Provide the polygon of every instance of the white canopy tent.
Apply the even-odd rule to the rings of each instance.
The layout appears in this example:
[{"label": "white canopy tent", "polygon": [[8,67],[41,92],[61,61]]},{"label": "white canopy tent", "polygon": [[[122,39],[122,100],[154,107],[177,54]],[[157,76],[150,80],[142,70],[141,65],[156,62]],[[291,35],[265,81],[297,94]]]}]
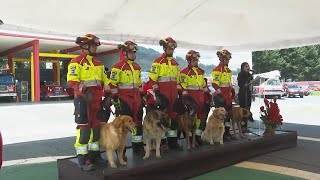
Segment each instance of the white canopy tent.
[{"label": "white canopy tent", "polygon": [[248,51],[291,47],[318,44],[320,40],[320,15],[319,11],[320,1],[316,0],[187,0],[97,0],[93,1],[83,0],[66,0],[44,1],[38,0],[6,0],[1,2],[0,18],[4,23],[0,28],[0,32],[27,33],[34,33],[61,36],[72,39],[77,36],[87,33],[91,33],[99,35],[101,39],[110,42],[130,39],[140,43],[157,45],[160,39],[170,36],[177,40],[179,47],[188,48],[213,50],[227,48],[233,51]]}]

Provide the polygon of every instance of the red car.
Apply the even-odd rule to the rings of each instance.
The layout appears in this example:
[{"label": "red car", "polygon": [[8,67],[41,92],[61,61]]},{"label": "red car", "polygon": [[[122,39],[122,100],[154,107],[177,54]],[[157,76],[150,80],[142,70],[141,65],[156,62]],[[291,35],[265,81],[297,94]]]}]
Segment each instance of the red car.
[{"label": "red car", "polygon": [[43,100],[47,100],[57,98],[69,98],[70,96],[70,95],[66,88],[64,88],[56,83],[51,82],[41,81],[40,84],[40,98]]}]

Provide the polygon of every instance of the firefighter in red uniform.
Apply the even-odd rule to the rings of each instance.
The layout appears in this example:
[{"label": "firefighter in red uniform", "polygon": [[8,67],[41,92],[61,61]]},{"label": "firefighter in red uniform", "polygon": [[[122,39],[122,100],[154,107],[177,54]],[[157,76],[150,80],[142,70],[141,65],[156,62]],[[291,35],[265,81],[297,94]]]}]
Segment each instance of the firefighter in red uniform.
[{"label": "firefighter in red uniform", "polygon": [[100,121],[106,121],[106,119],[99,119],[99,112],[101,112],[102,94],[101,92],[103,88],[105,91],[109,89],[108,80],[104,72],[104,65],[94,57],[98,46],[100,46],[99,38],[91,34],[87,34],[82,37],[78,37],[75,43],[79,45],[82,51],[80,55],[70,61],[68,68],[67,79],[69,86],[74,89],[75,121],[77,124],[77,130],[76,141],[74,145],[76,149],[79,166],[84,170],[92,170],[94,164],[104,162],[100,155],[99,143],[98,142],[100,134]]},{"label": "firefighter in red uniform", "polygon": [[180,76],[180,80],[182,88],[182,95],[185,96],[189,96],[194,100],[197,105],[198,109],[196,123],[196,140],[198,144],[199,145],[203,144],[202,143],[200,138],[203,130],[204,130],[206,124],[206,120],[204,106],[205,101],[204,100],[205,96],[205,92],[206,92],[210,91],[208,89],[204,78],[205,74],[204,70],[201,69],[198,65],[199,60],[200,56],[199,52],[192,50],[190,50],[186,55],[186,59],[188,63],[188,66],[182,70],[181,69]]},{"label": "firefighter in red uniform", "polygon": [[212,74],[212,86],[214,87],[215,91],[214,98],[214,102],[216,107],[224,107],[228,113],[228,115],[225,121],[225,129],[224,138],[225,140],[229,140],[233,139],[229,131],[230,129],[230,116],[232,109],[232,100],[234,97],[234,89],[233,89],[231,81],[232,77],[232,73],[228,66],[229,62],[229,61],[232,57],[231,58],[231,53],[227,50],[223,50],[219,51],[218,50],[217,55],[220,61],[219,65],[214,68]]},{"label": "firefighter in red uniform", "polygon": [[171,125],[170,129],[167,134],[167,139],[168,143],[166,141],[166,137],[164,136],[161,144],[163,150],[167,150],[168,145],[171,149],[175,149],[182,150],[182,146],[179,145],[177,139],[177,128],[178,124],[176,120],[176,112],[173,112],[173,105],[176,100],[178,96],[178,89],[181,89],[181,86],[179,84],[179,65],[173,57],[173,53],[175,48],[177,47],[177,43],[170,37],[159,41],[160,46],[163,46],[164,53],[159,58],[155,59],[151,66],[151,69],[149,75],[149,80],[152,84],[153,90],[156,95],[156,98],[161,97],[158,95],[164,96],[169,103],[169,105],[166,111],[169,116],[171,120]]},{"label": "firefighter in red uniform", "polygon": [[141,75],[141,67],[135,62],[136,56],[136,52],[138,49],[137,44],[131,41],[126,41],[125,43],[118,46],[118,49],[121,50],[123,56],[121,56],[120,61],[115,64],[114,65],[111,71],[110,80],[110,84],[111,92],[105,96],[111,96],[113,100],[116,110],[116,115],[127,115],[131,116],[137,125],[133,130],[132,135],[132,148],[134,153],[138,155],[144,155],[143,141],[142,136],[142,129],[143,107],[142,100],[141,96],[143,95]]}]

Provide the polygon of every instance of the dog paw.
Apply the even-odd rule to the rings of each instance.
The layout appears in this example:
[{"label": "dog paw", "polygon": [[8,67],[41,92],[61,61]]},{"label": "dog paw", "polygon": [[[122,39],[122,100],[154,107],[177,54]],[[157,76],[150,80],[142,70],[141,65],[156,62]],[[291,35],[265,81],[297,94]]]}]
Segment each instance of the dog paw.
[{"label": "dog paw", "polygon": [[150,157],[146,155],[142,158],[145,160],[149,158]]},{"label": "dog paw", "polygon": [[224,145],[223,141],[218,142],[222,145],[223,143]]},{"label": "dog paw", "polygon": [[121,166],[122,165],[126,165],[128,163],[124,161],[120,161]]},{"label": "dog paw", "polygon": [[159,154],[158,154],[155,156],[159,159],[161,159],[161,155]]},{"label": "dog paw", "polygon": [[111,163],[113,164],[110,164],[111,168],[117,168],[117,165],[115,163]]},{"label": "dog paw", "polygon": [[214,145],[214,142],[212,141],[210,141],[210,145]]}]

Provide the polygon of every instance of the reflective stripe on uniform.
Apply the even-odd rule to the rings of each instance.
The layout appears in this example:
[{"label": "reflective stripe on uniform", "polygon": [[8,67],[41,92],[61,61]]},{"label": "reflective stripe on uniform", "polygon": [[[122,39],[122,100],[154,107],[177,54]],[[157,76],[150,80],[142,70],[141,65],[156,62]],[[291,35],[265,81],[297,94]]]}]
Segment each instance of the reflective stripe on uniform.
[{"label": "reflective stripe on uniform", "polygon": [[86,81],[82,80],[79,82],[84,86],[88,87],[95,86],[101,86],[102,82],[101,80],[84,80]]},{"label": "reflective stripe on uniform", "polygon": [[158,78],[158,82],[176,82],[176,77],[172,76],[163,76]]},{"label": "reflective stripe on uniform", "polygon": [[219,87],[230,87],[231,86],[230,83],[221,83],[220,81]]},{"label": "reflective stripe on uniform", "polygon": [[92,151],[99,151],[100,150],[99,147],[99,143],[97,142],[91,142],[93,143],[89,143],[88,149]]},{"label": "reflective stripe on uniform", "polygon": [[114,89],[111,89],[111,93],[114,94],[118,93],[118,90],[116,88],[112,88]]},{"label": "reflective stripe on uniform", "polygon": [[202,90],[204,89],[200,86],[187,86],[187,89],[190,90]]},{"label": "reflective stripe on uniform", "polygon": [[118,85],[118,89],[128,89],[139,88],[139,84],[133,83],[118,83],[117,87]]},{"label": "reflective stripe on uniform", "polygon": [[196,129],[195,135],[200,136],[201,136],[201,135],[203,131],[200,129]]},{"label": "reflective stripe on uniform", "polygon": [[75,147],[77,155],[78,154],[84,154],[82,155],[87,154],[88,154],[88,145],[81,145],[83,146],[79,146]]},{"label": "reflective stripe on uniform", "polygon": [[132,142],[136,143],[141,142],[143,142],[143,140],[142,136],[132,136]]},{"label": "reflective stripe on uniform", "polygon": [[169,130],[167,133],[167,137],[177,137],[177,130]]}]

